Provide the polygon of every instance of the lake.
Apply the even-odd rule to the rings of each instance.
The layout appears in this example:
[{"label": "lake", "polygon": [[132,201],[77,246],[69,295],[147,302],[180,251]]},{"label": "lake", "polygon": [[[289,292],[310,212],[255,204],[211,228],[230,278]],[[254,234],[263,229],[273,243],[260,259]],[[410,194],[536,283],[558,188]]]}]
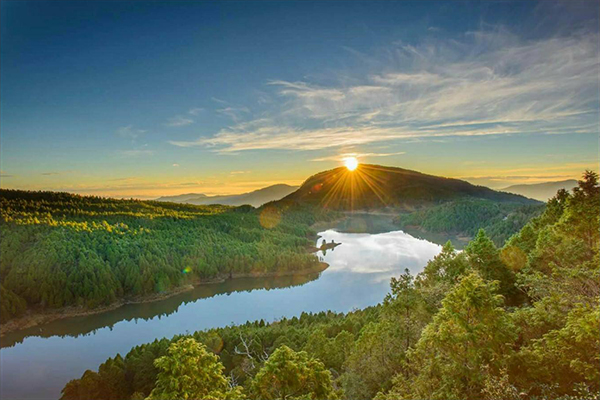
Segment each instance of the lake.
[{"label": "lake", "polygon": [[0,397],[15,399],[55,399],[60,397],[60,391],[69,380],[80,377],[86,369],[96,370],[103,361],[119,353],[123,356],[134,346],[152,341],[156,338],[171,337],[177,334],[257,320],[273,321],[279,318],[298,316],[303,312],[335,311],[344,312],[380,303],[389,291],[389,281],[392,276],[397,276],[408,268],[415,275],[441,250],[441,246],[399,231],[374,234],[364,233],[344,233],[328,230],[320,233],[319,246],[323,239],[341,244],[334,249],[317,253],[329,266],[323,273],[296,277],[234,279],[221,283],[199,286],[192,290],[164,300],[143,304],[128,305],[102,314],[65,319],[6,335],[2,338],[0,354],[1,376]]}]

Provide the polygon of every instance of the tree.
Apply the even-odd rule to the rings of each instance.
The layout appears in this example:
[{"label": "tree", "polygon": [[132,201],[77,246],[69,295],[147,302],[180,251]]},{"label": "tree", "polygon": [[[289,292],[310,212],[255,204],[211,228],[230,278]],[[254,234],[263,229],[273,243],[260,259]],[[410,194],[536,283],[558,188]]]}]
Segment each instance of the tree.
[{"label": "tree", "polygon": [[253,379],[252,384],[252,392],[255,398],[264,400],[285,399],[337,399],[337,395],[332,386],[331,374],[320,360],[310,358],[305,351],[297,352],[284,345],[276,349]]},{"label": "tree", "polygon": [[382,321],[368,324],[362,331],[346,361],[346,370],[341,379],[346,397],[354,399],[371,398],[380,390],[388,389],[391,384],[391,379],[400,368],[404,355],[404,338],[399,335],[398,326],[390,321]]},{"label": "tree", "polygon": [[453,284],[464,274],[468,266],[467,262],[462,253],[458,254],[450,241],[448,241],[442,248],[441,252],[428,262],[423,272],[420,276],[421,283],[433,285],[441,281],[447,282]]},{"label": "tree", "polygon": [[398,278],[391,277],[391,294],[388,294],[384,300],[383,319],[391,322],[394,326],[403,343],[402,344],[403,351],[408,351],[418,339],[424,326],[429,322],[431,315],[427,308],[427,304],[421,292],[415,288],[414,279],[407,268],[404,273]]},{"label": "tree", "polygon": [[554,386],[554,395],[573,395],[579,387],[584,386],[593,392],[600,392],[600,306],[597,301],[592,305],[579,305],[569,312],[566,323],[562,328],[550,331],[521,350],[513,363],[519,367],[514,375],[517,382],[522,386],[530,385],[531,382],[535,382],[534,392],[539,392],[541,385]]},{"label": "tree", "polygon": [[229,380],[223,374],[224,367],[220,362],[217,356],[208,352],[204,345],[191,338],[176,341],[170,345],[166,355],[155,360],[154,364],[159,370],[155,387],[147,399],[188,399],[192,400],[199,399],[213,400],[226,399],[239,399],[244,398],[241,387],[232,387]]},{"label": "tree", "polygon": [[385,298],[379,322],[369,324],[363,329],[346,362],[346,372],[342,380],[346,395],[350,398],[372,398],[377,392],[387,390],[391,387],[393,375],[401,371],[405,360],[406,352],[417,342],[422,330],[432,317],[422,292],[415,287],[414,280],[408,269],[397,278],[391,278],[391,292]]},{"label": "tree", "polygon": [[494,372],[503,367],[512,350],[511,344],[515,338],[515,327],[506,311],[501,306],[503,302],[502,296],[496,294],[497,283],[484,281],[477,273],[472,273],[462,279],[458,285],[450,291],[442,303],[442,307],[431,323],[425,328],[414,350],[409,351],[407,363],[411,373],[408,377],[397,374],[390,398],[401,396],[434,399],[465,399],[480,398],[485,379],[484,367],[488,366]]},{"label": "tree", "polygon": [[566,216],[564,216],[566,224],[565,228],[569,229],[573,234],[585,242],[589,248],[597,246],[600,234],[599,230],[600,206],[600,188],[598,185],[598,173],[586,170],[582,180],[578,181],[578,187],[573,189],[573,194],[568,200]]},{"label": "tree", "polygon": [[99,374],[90,370],[86,370],[80,379],[70,380],[62,390],[61,400],[95,399],[101,399],[100,386],[100,379]]},{"label": "tree", "polygon": [[477,235],[465,248],[465,252],[468,256],[469,262],[472,268],[480,273],[483,278],[487,280],[498,280],[500,293],[506,295],[515,293],[514,280],[514,275],[506,266],[502,261],[499,251],[483,229],[480,229]]}]

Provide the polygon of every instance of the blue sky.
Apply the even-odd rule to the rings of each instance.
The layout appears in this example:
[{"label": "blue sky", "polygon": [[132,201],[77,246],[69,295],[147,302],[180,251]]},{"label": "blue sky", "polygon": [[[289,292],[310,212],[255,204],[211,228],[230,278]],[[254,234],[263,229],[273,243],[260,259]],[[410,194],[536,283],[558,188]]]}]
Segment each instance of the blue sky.
[{"label": "blue sky", "polygon": [[585,168],[598,168],[598,4],[594,2],[432,2],[191,2],[84,2],[2,1],[0,57],[1,187],[60,190],[99,195],[147,197],[192,192],[218,194],[242,192],[281,182],[297,184],[313,173],[340,165],[340,158],[353,153],[363,162],[404,167],[434,174],[461,178],[495,187],[577,177]]}]

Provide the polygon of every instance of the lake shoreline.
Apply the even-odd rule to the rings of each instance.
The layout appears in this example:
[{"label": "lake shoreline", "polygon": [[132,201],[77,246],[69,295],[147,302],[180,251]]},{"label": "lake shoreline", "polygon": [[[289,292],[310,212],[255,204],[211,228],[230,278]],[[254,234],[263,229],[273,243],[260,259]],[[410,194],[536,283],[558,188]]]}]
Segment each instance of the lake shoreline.
[{"label": "lake shoreline", "polygon": [[300,276],[322,272],[330,266],[326,263],[322,262],[318,262],[315,266],[301,270],[249,273],[238,273],[222,275],[216,278],[202,280],[198,279],[184,285],[179,286],[166,292],[126,299],[121,299],[109,305],[93,309],[87,309],[73,306],[49,311],[35,311],[31,310],[26,314],[20,317],[7,322],[0,326],[0,338],[7,334],[26,329],[46,324],[58,320],[70,318],[94,315],[112,311],[126,305],[149,303],[160,301],[194,289],[196,286],[222,283],[230,279],[247,278],[258,278],[292,276]]}]

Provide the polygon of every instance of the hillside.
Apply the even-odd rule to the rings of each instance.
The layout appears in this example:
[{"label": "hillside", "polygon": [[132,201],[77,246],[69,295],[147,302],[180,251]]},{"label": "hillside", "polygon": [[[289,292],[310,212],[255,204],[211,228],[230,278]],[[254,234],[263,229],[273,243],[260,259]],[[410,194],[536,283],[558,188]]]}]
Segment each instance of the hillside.
[{"label": "hillside", "polygon": [[517,232],[531,219],[542,213],[545,207],[543,203],[525,205],[516,203],[504,203],[478,199],[462,199],[445,203],[432,207],[407,214],[402,213],[393,220],[404,230],[417,227],[417,234],[424,232],[448,235],[457,235],[472,238],[480,229],[484,229],[486,233],[496,245],[500,246],[511,236]]},{"label": "hillside", "polygon": [[298,187],[285,184],[277,184],[250,192],[236,195],[210,196],[203,194],[197,194],[193,193],[174,196],[165,196],[155,199],[158,201],[193,204],[198,205],[203,205],[220,204],[224,205],[237,206],[249,204],[254,207],[259,207],[265,203],[278,200],[295,191]]},{"label": "hillside", "polygon": [[311,238],[314,233],[308,226],[314,222],[314,217],[307,213],[281,217],[267,229],[258,212],[248,207],[204,206],[94,197],[55,192],[36,192],[0,189],[0,318],[3,332],[9,330],[7,321],[13,318],[74,306],[78,312],[110,306],[132,299],[141,300],[150,296],[162,296],[195,282],[217,280],[239,276],[260,275],[282,275],[313,272],[321,266],[317,258],[306,250],[313,242]]},{"label": "hillside", "polygon": [[558,190],[563,189],[570,191],[577,186],[577,181],[573,179],[568,180],[552,182],[547,182],[536,184],[531,184],[513,185],[500,190],[502,191],[517,194],[530,198],[545,202],[554,196]]},{"label": "hillside", "polygon": [[[330,311],[267,322],[259,321],[174,336],[135,347],[124,358],[119,354],[99,366],[98,371],[87,371],[63,387],[61,400],[158,398],[168,383],[194,379],[197,387],[209,387],[217,379],[239,392],[229,398],[242,398],[238,393],[243,392],[248,399],[282,398],[273,388],[298,393],[297,398],[364,399],[394,400],[399,399],[546,399],[579,400],[600,399],[600,311],[598,302],[600,290],[599,240],[600,191],[597,174],[586,172],[586,176],[573,194],[560,194],[548,203],[544,211],[498,249],[482,230],[462,251],[456,251],[449,242],[415,278],[407,271],[390,282],[390,290],[381,305],[341,315]],[[212,365],[217,377],[188,372],[201,356]],[[163,367],[165,361],[184,365],[172,372]],[[298,382],[308,382],[308,375],[316,384],[299,387]],[[317,371],[319,379],[309,375],[311,371]],[[189,398],[201,397],[192,393]]]},{"label": "hillside", "polygon": [[390,207],[408,210],[413,210],[464,198],[482,199],[505,203],[534,204],[538,202],[519,195],[495,191],[486,187],[473,185],[465,181],[434,176],[400,168],[362,164],[353,172],[344,167],[322,172],[308,178],[298,190],[283,199],[290,200],[337,210],[366,210],[376,208]]}]

